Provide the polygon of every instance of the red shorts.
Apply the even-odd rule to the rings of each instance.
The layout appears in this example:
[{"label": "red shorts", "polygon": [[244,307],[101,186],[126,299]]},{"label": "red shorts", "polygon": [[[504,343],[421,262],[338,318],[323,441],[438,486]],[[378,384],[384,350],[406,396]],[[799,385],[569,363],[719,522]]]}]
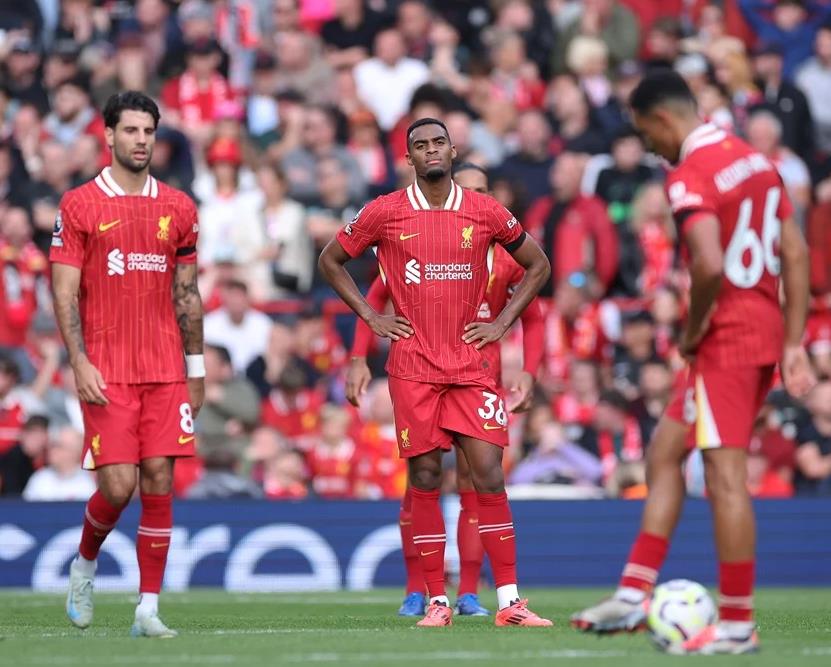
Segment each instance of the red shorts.
[{"label": "red shorts", "polygon": [[448,451],[453,443],[454,433],[479,439],[503,448],[508,445],[507,414],[501,390],[493,379],[485,378],[460,384],[426,383],[389,377],[389,388],[393,406],[400,456],[407,459],[440,448]]},{"label": "red shorts", "polygon": [[676,376],[671,399],[666,411],[667,416],[689,426],[689,448],[709,449],[722,447],[743,448],[748,446],[756,417],[771,388],[776,365],[722,369],[697,369],[694,364],[689,370],[682,371]]},{"label": "red shorts", "polygon": [[176,383],[123,384],[109,384],[104,392],[110,404],[103,406],[81,402],[85,432],[84,441],[83,468],[90,470],[112,464],[138,464],[141,460],[154,457],[184,457],[193,456],[195,452],[194,425],[186,382]]}]

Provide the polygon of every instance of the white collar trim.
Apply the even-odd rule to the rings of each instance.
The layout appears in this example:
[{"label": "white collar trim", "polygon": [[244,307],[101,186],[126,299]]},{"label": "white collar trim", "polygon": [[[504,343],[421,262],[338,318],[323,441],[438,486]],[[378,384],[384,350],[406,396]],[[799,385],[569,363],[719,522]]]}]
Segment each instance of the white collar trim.
[{"label": "white collar trim", "polygon": [[[127,193],[118,184],[112,176],[110,167],[105,167],[95,179],[95,183],[108,197],[127,196]],[[154,198],[158,198],[158,181],[148,173],[148,177],[144,185],[140,196]]]},{"label": "white collar trim", "polygon": [[699,149],[723,141],[727,136],[726,132],[720,129],[711,123],[706,123],[701,125],[688,135],[682,144],[680,154],[680,161],[686,159],[690,154]]},{"label": "white collar trim", "polygon": [[[413,209],[418,210],[430,210],[430,206],[428,200],[418,186],[416,182],[414,182],[406,188],[406,192]],[[451,180],[451,189],[448,197],[443,206],[443,210],[448,210],[459,211],[463,198],[463,189]]]}]

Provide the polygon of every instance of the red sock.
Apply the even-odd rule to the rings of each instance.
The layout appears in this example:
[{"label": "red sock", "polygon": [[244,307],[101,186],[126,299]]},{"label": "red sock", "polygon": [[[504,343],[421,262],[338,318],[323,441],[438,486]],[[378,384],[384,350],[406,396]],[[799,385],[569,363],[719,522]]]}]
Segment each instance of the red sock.
[{"label": "red sock", "polygon": [[156,594],[160,592],[170,543],[172,523],[172,494],[160,495],[141,494],[142,509],[136,543],[137,556],[140,574],[140,593],[152,593]]},{"label": "red sock", "polygon": [[100,491],[96,491],[90,498],[86,506],[82,535],[79,547],[79,555],[88,560],[95,560],[106,537],[115,526],[125,506],[116,508],[109,503]]},{"label": "red sock", "polygon": [[490,561],[496,587],[517,583],[516,568],[516,543],[511,513],[506,492],[492,494],[477,493],[478,506],[479,532],[482,543]]},{"label": "red sock", "polygon": [[475,491],[460,491],[461,511],[458,518],[457,533],[457,538],[460,560],[460,577],[458,595],[477,593],[484,553],[482,542],[478,529],[478,503]]},{"label": "red sock", "polygon": [[405,592],[409,594],[415,592],[424,593],[425,585],[420,563],[418,551],[413,541],[412,508],[412,499],[410,490],[408,486],[402,503],[399,515],[399,523],[407,580]]},{"label": "red sock", "polygon": [[725,621],[753,621],[753,593],[755,573],[755,560],[741,562],[731,563],[721,562],[719,568],[719,619]]},{"label": "red sock", "polygon": [[446,595],[444,576],[444,558],[446,538],[445,528],[439,500],[439,491],[424,491],[412,487],[411,492],[412,502],[413,542],[419,554],[421,568],[429,596],[433,597]]},{"label": "red sock", "polygon": [[639,589],[650,594],[655,585],[659,571],[665,560],[669,546],[669,539],[660,536],[640,531],[631,549],[628,560],[621,577],[619,586]]}]

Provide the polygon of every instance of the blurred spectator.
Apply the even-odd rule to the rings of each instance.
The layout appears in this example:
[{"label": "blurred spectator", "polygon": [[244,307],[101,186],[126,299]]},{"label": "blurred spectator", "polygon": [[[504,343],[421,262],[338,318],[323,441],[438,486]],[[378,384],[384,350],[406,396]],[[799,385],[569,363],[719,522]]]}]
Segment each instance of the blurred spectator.
[{"label": "blurred spectator", "polygon": [[462,96],[466,95],[470,89],[470,79],[466,72],[466,67],[470,58],[470,53],[461,43],[461,37],[457,27],[440,17],[435,17],[432,22],[429,38],[430,42],[431,56],[428,62],[431,70],[432,80],[435,84],[447,88],[457,95]]},{"label": "blurred spectator", "polygon": [[26,417],[19,395],[15,390],[20,378],[20,371],[18,365],[6,354],[0,354],[0,455],[14,447],[18,440]]},{"label": "blurred spectator", "polygon": [[645,49],[650,66],[665,66],[672,67],[682,52],[683,27],[681,21],[677,18],[669,16],[662,16],[655,20],[650,27],[645,40]]},{"label": "blurred spectator", "polygon": [[240,461],[239,454],[229,449],[215,448],[202,455],[204,467],[200,477],[186,490],[185,495],[188,499],[204,500],[213,499],[232,499],[259,498],[263,496],[261,488],[252,480],[239,473]]},{"label": "blurred spectator", "polygon": [[490,37],[491,43],[489,54],[492,69],[489,76],[490,82],[490,99],[509,102],[519,111],[541,108],[545,92],[545,84],[540,80],[538,68],[528,60],[524,40],[517,32],[496,30]]},{"label": "blurred spectator", "polygon": [[246,283],[236,280],[230,280],[221,286],[222,307],[206,316],[204,322],[205,340],[207,344],[224,347],[229,351],[234,373],[239,374],[244,373],[249,364],[264,352],[273,321],[265,314],[252,308]]},{"label": "blurred spectator", "polygon": [[306,225],[306,211],[302,205],[287,196],[288,183],[282,170],[270,163],[265,163],[257,171],[257,181],[263,196],[263,217],[265,241],[259,252],[259,258],[269,263],[272,287],[264,291],[265,285],[261,286],[267,299],[283,296],[294,296],[307,292],[311,285],[315,257],[312,240]]},{"label": "blurred spectator", "polygon": [[457,151],[457,162],[471,161],[476,164],[485,167],[489,167],[499,165],[505,157],[505,149],[504,142],[481,121],[473,119],[468,111],[461,109],[448,112],[444,117],[444,120]]},{"label": "blurred spectator", "polygon": [[748,449],[748,484],[751,494],[756,497],[789,497],[793,495],[794,455],[795,447],[791,431],[795,431],[793,424],[782,424],[780,413],[771,402],[766,402],[758,415]]},{"label": "blurred spectator", "polygon": [[577,271],[591,276],[590,288],[598,296],[605,294],[617,273],[618,263],[618,242],[617,233],[607,214],[602,199],[584,196],[579,191],[587,156],[565,151],[557,159],[550,171],[550,181],[553,194],[539,199],[530,207],[522,226],[539,242],[551,261],[553,285],[557,285]]},{"label": "blurred spectator", "polygon": [[814,127],[807,99],[801,90],[791,82],[783,79],[783,61],[781,48],[776,45],[762,43],[754,51],[754,67],[756,75],[759,79],[766,107],[774,113],[782,125],[782,143],[804,160],[811,160],[814,152]]},{"label": "blurred spectator", "polygon": [[260,407],[256,390],[249,380],[243,377],[236,377],[231,362],[229,351],[224,347],[208,343],[205,347],[206,374],[205,379],[205,399],[196,421],[199,455],[208,459],[214,451],[218,450],[231,455],[236,460],[248,446],[250,432],[257,423],[260,415]]},{"label": "blurred spectator", "polygon": [[296,338],[295,353],[307,366],[320,376],[329,375],[341,369],[346,359],[346,351],[342,341],[329,318],[325,318],[321,310],[315,307],[307,307],[300,315],[295,326]]},{"label": "blurred spectator", "polygon": [[282,31],[295,30],[300,28],[300,19],[299,4],[298,0],[271,0],[270,5],[272,11],[271,16],[270,26],[276,34]]},{"label": "blurred spectator", "polygon": [[637,420],[641,431],[641,439],[643,443],[649,443],[658,421],[669,402],[673,383],[673,374],[668,364],[661,357],[653,356],[640,365],[638,383],[638,390],[639,396],[632,405],[630,411]]},{"label": "blurred spectator", "polygon": [[295,354],[297,345],[297,336],[295,328],[276,321],[272,326],[268,337],[268,341],[263,354],[251,362],[246,370],[246,375],[257,389],[261,399],[267,397],[272,387],[279,383],[282,372],[290,365],[299,361]]},{"label": "blurred spectator", "polygon": [[[368,196],[372,198],[391,192],[396,186],[396,176],[391,153],[383,141],[380,130],[374,115],[368,109],[359,109],[349,116],[349,137],[347,148],[361,167],[364,178],[368,186]],[[451,132],[455,142],[457,136]]]},{"label": "blurred spectator", "polygon": [[344,145],[337,141],[337,123],[336,112],[328,106],[309,105],[304,109],[303,120],[302,145],[288,152],[283,161],[283,166],[290,185],[289,194],[295,199],[304,204],[313,203],[321,194],[317,180],[318,176],[318,163],[325,158],[336,158],[345,172],[348,180],[348,194],[352,201],[364,201],[366,185],[360,166]]},{"label": "blurred spectator", "polygon": [[79,60],[80,47],[73,39],[62,39],[54,43],[44,59],[42,81],[47,90],[53,90],[62,82],[75,77],[81,73]]},{"label": "blurred spectator", "polygon": [[787,191],[795,207],[797,218],[804,224],[804,217],[811,202],[811,183],[810,174],[804,162],[789,149],[782,144],[783,129],[780,121],[774,114],[768,111],[757,111],[750,117],[747,127],[747,137],[750,144],[757,150],[771,160],[776,167],[783,181]]},{"label": "blurred spectator", "polygon": [[329,60],[334,67],[352,67],[368,57],[368,46],[374,43],[377,35],[385,27],[385,21],[382,15],[366,7],[365,0],[334,0],[336,17],[323,24],[320,34],[329,51],[328,56]]},{"label": "blurred spectator", "polygon": [[228,81],[219,71],[221,56],[219,46],[214,39],[200,38],[188,44],[186,60],[187,66],[182,75],[167,82],[161,93],[161,100],[164,106],[163,113],[166,123],[180,129],[199,147],[207,146],[213,133],[212,122],[217,108],[221,103],[234,99],[234,94]]},{"label": "blurred spectator", "polygon": [[631,401],[637,399],[641,367],[655,356],[655,323],[651,313],[645,309],[623,312],[621,326],[621,336],[614,352],[612,371],[612,381],[615,389]]},{"label": "blurred spectator", "polygon": [[46,136],[56,141],[65,147],[72,147],[81,136],[87,134],[95,136],[104,146],[104,123],[103,119],[92,106],[89,90],[89,82],[83,75],[60,82],[54,91],[53,112],[46,116],[43,123],[44,132]]},{"label": "blurred spectator", "polygon": [[573,73],[578,79],[580,86],[586,94],[593,108],[603,107],[607,104],[612,94],[612,86],[606,75],[608,68],[608,51],[603,41],[595,37],[577,36],[570,44],[566,59],[569,71]]},{"label": "blurred spectator", "polygon": [[816,385],[806,400],[806,406],[810,413],[798,422],[796,436],[797,448],[795,457],[796,463],[796,473],[794,477],[794,488],[797,496],[831,496],[831,381],[824,379]]},{"label": "blurred spectator", "polygon": [[394,29],[385,29],[376,36],[374,43],[374,57],[363,61],[356,65],[354,73],[358,94],[363,103],[374,113],[382,130],[390,131],[405,114],[414,91],[422,84],[430,79],[430,71],[426,64],[422,61],[407,57],[404,40],[400,32]]},{"label": "blurred spectator", "polygon": [[39,146],[36,161],[39,169],[33,174],[35,178],[29,183],[26,194],[31,206],[34,229],[33,241],[44,254],[48,253],[51,242],[54,225],[58,212],[58,205],[62,194],[72,186],[72,165],[69,148],[55,141],[43,141]]},{"label": "blurred spectator", "polygon": [[495,8],[497,13],[494,24],[497,29],[511,31],[520,34],[523,39],[528,57],[534,64],[538,70],[541,77],[547,79],[550,75],[550,56],[556,46],[557,40],[556,33],[549,10],[544,3],[536,3],[525,0],[508,0]]},{"label": "blurred spectator", "polygon": [[815,125],[815,133],[816,149],[827,154],[831,154],[831,20],[821,26],[816,35],[814,46],[814,55],[803,64],[796,73],[795,79],[797,84],[807,98]]},{"label": "blurred spectator", "polygon": [[537,110],[527,110],[517,118],[517,152],[508,156],[496,170],[497,175],[509,176],[522,183],[529,200],[534,201],[550,193],[549,175],[554,159],[552,152],[552,130],[544,114]]},{"label": "blurred spectator", "polygon": [[41,415],[32,415],[24,424],[19,436],[19,442],[4,453],[0,454],[0,496],[16,496],[21,495],[29,480],[37,469],[42,466],[47,452],[49,419]]},{"label": "blurred spectator", "polygon": [[253,65],[252,82],[246,105],[246,115],[248,131],[251,137],[258,146],[264,146],[275,137],[280,120],[279,106],[275,96],[278,91],[278,80],[279,73],[274,55],[269,51],[262,50],[256,54]]},{"label": "blurred spectator", "polygon": [[682,311],[682,303],[680,295],[677,289],[665,283],[653,293],[651,311],[655,324],[656,337],[655,341],[656,349],[661,358],[668,360],[673,365],[673,369],[678,369],[674,362],[687,363],[678,357],[674,357],[673,353],[677,354],[675,347],[680,335]]},{"label": "blurred spectator", "polygon": [[584,0],[580,5],[580,12],[559,36],[558,47],[554,55],[553,65],[555,71],[560,72],[564,70],[565,55],[572,40],[580,35],[600,38],[606,44],[609,54],[609,63],[612,68],[625,61],[636,57],[640,44],[640,31],[637,18],[625,5],[617,0]]},{"label": "blurred spectator", "polygon": [[807,7],[805,0],[780,0],[773,2],[766,0],[739,0],[739,5],[745,18],[760,39],[780,46],[783,52],[784,64],[783,72],[785,79],[791,80],[798,66],[811,56],[811,49],[818,27],[831,16],[831,6],[816,4]]},{"label": "blurred spectator", "polygon": [[751,109],[764,102],[764,98],[754,82],[752,68],[743,44],[737,38],[727,37],[713,44],[710,56],[713,63],[716,81],[727,90],[730,96],[731,110],[739,129],[744,127]]},{"label": "blurred spectator", "polygon": [[429,40],[432,24],[432,17],[431,8],[426,0],[404,0],[398,5],[396,26],[405,42],[407,56],[423,61],[429,60],[431,49]]},{"label": "blurred spectator", "polygon": [[379,379],[372,382],[363,401],[364,408],[362,412],[365,420],[357,432],[355,453],[353,459],[353,495],[358,498],[373,499],[398,499],[403,497],[407,483],[406,463],[398,456],[397,436],[387,379]]},{"label": "blurred spectator", "polygon": [[272,388],[262,403],[262,423],[275,429],[283,436],[295,439],[299,447],[307,447],[309,437],[318,432],[320,424],[320,410],[324,402],[320,392],[312,389],[308,374],[301,364],[295,362],[284,366]]},{"label": "blurred spectator", "polygon": [[82,469],[80,464],[83,447],[83,435],[72,427],[66,426],[54,433],[50,433],[47,452],[47,465],[33,473],[21,494],[26,501],[85,501],[96,491],[95,481],[90,473]]},{"label": "blurred spectator", "polygon": [[208,150],[206,158],[215,181],[215,189],[211,196],[203,201],[199,209],[199,252],[205,272],[203,283],[208,294],[215,278],[213,270],[215,264],[222,262],[234,263],[240,267],[239,275],[249,286],[255,300],[261,300],[265,295],[265,265],[257,260],[264,242],[264,231],[261,222],[262,194],[255,190],[248,190],[241,187],[240,168],[242,164],[242,152],[238,143],[230,139],[223,138],[215,141]]},{"label": "blurred spectator", "polygon": [[636,193],[632,205],[630,228],[637,243],[637,247],[632,254],[636,255],[640,265],[640,272],[637,277],[636,290],[630,293],[631,296],[641,295],[651,297],[657,289],[669,280],[676,252],[676,236],[675,227],[668,201],[662,183],[654,182],[645,185]]},{"label": "blurred spectator", "polygon": [[48,95],[40,75],[41,56],[35,43],[26,34],[8,35],[8,52],[3,62],[4,80],[12,97],[22,104],[32,104],[40,114],[44,114],[49,110],[50,104]]},{"label": "blurred spectator", "polygon": [[305,498],[308,494],[308,489],[306,484],[307,472],[302,454],[290,448],[289,443],[274,429],[267,427],[260,427],[253,432],[247,458],[255,464],[255,478],[260,479],[266,498],[277,500]]},{"label": "blurred spectator", "polygon": [[700,88],[697,94],[697,100],[700,114],[705,122],[709,122],[726,131],[731,132],[736,132],[736,125],[731,106],[731,100],[729,92],[720,84],[716,81],[709,81]]},{"label": "blurred spectator", "polygon": [[333,70],[323,57],[319,44],[313,36],[300,31],[292,31],[276,34],[276,56],[279,66],[276,71],[276,91],[292,90],[300,93],[306,101],[317,104],[336,102],[333,93]]},{"label": "blurred spectator", "polygon": [[629,412],[628,400],[617,391],[605,391],[601,395],[596,409],[592,426],[585,429],[579,443],[585,450],[595,455],[601,462],[604,488],[611,497],[645,495],[645,470],[641,432],[638,422]]},{"label": "blurred spectator", "polygon": [[192,190],[195,174],[192,154],[188,140],[184,133],[169,127],[162,126],[157,130],[156,141],[151,159],[151,172],[158,179],[173,187],[183,190],[192,197],[194,196]]},{"label": "blurred spectator", "polygon": [[574,152],[590,154],[603,153],[607,151],[607,142],[601,131],[592,125],[591,108],[588,100],[575,78],[571,75],[561,75],[552,80],[549,86],[548,97],[555,122],[555,128],[566,149]]},{"label": "blurred spectator", "polygon": [[593,360],[576,358],[570,365],[568,388],[553,401],[555,419],[566,426],[575,424],[587,427],[592,421],[601,390],[601,381],[597,363]]},{"label": "blurred spectator", "polygon": [[330,499],[351,497],[352,491],[352,471],[355,443],[348,435],[351,418],[346,409],[327,403],[320,410],[321,427],[319,436],[315,437],[307,456],[311,477],[311,488],[317,496]]},{"label": "blurred spectator", "polygon": [[0,349],[15,355],[11,348],[22,348],[26,341],[28,331],[38,309],[37,281],[46,280],[47,262],[45,257],[32,241],[32,229],[28,213],[24,208],[10,207],[4,210],[0,219]]}]

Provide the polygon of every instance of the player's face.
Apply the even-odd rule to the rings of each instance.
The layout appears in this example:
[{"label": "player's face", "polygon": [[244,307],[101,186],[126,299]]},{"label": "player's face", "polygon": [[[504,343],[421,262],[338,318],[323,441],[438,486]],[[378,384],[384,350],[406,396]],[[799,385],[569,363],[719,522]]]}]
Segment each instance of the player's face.
[{"label": "player's face", "polygon": [[454,180],[459,186],[465,189],[481,193],[489,193],[488,180],[485,174],[475,169],[467,169],[455,175]]},{"label": "player's face", "polygon": [[417,176],[431,180],[439,180],[450,172],[452,162],[456,155],[456,151],[444,129],[438,125],[425,125],[415,129],[411,134],[409,150],[407,157],[408,163],[414,167]]},{"label": "player's face", "polygon": [[667,113],[658,109],[646,114],[633,113],[633,123],[643,138],[648,150],[666,159],[673,164],[677,162],[680,154],[680,144],[677,140],[673,125]]},{"label": "player's face", "polygon": [[107,142],[111,149],[115,160],[123,167],[135,173],[140,173],[149,167],[155,142],[156,131],[154,126],[153,117],[147,112],[132,110],[123,110],[120,119],[115,128],[106,128],[106,134]]}]

